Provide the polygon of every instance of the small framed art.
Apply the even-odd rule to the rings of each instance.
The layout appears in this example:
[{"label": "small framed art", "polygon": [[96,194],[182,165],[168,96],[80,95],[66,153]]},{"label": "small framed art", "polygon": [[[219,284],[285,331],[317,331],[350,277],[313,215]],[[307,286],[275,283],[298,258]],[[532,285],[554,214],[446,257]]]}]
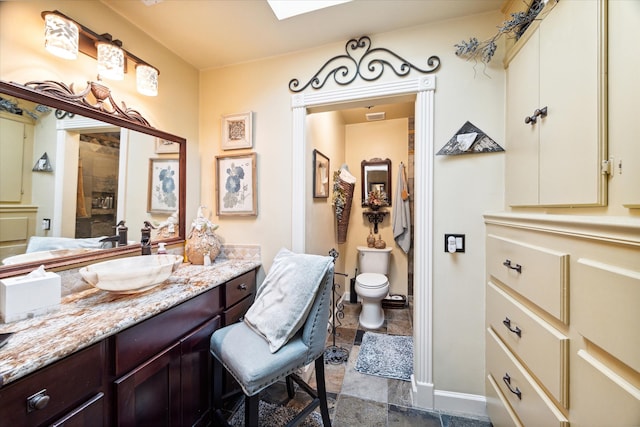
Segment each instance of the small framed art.
[{"label": "small framed art", "polygon": [[313,149],[313,198],[328,198],[329,194],[329,180],[330,162],[329,158],[317,150]]},{"label": "small framed art", "polygon": [[148,192],[147,211],[151,213],[173,213],[178,209],[179,199],[178,189],[179,189],[179,159],[163,159],[151,158],[149,162]]},{"label": "small framed art", "polygon": [[216,195],[217,205],[216,212],[218,216],[230,215],[243,216],[257,216],[257,194],[256,187],[257,183],[256,168],[256,153],[248,153],[250,154],[220,156],[216,156]]},{"label": "small framed art", "polygon": [[246,148],[252,148],[252,112],[245,112],[236,114],[226,115],[222,117],[222,150],[228,150]]},{"label": "small framed art", "polygon": [[176,142],[171,141],[160,138],[155,138],[155,152],[159,154],[166,153],[179,153],[180,148],[180,144]]}]

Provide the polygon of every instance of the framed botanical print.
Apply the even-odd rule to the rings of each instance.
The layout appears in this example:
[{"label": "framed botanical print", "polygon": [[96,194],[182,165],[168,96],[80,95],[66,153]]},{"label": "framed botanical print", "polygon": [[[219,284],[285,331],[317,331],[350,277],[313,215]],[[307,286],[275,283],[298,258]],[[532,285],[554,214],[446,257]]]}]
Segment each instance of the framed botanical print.
[{"label": "framed botanical print", "polygon": [[329,194],[329,180],[330,162],[329,158],[317,150],[313,149],[313,198],[328,198]]},{"label": "framed botanical print", "polygon": [[232,215],[241,216],[257,216],[257,193],[256,188],[257,184],[256,167],[256,152],[247,154],[222,156],[216,156],[216,212],[218,216]]},{"label": "framed botanical print", "polygon": [[222,150],[228,150],[246,148],[252,148],[252,112],[245,112],[236,114],[226,115],[222,117]]},{"label": "framed botanical print", "polygon": [[178,192],[179,186],[179,159],[167,159],[151,158],[149,162],[148,192],[147,211],[151,213],[173,213],[179,208],[179,196]]}]

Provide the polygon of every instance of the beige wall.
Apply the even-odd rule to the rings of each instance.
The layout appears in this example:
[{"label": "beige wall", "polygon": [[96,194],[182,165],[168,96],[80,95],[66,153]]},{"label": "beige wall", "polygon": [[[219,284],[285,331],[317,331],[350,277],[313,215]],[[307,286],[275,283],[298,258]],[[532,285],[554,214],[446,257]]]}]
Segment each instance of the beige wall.
[{"label": "beige wall", "polygon": [[[336,241],[336,229],[334,211],[332,204],[333,171],[338,170],[345,161],[345,126],[343,120],[337,112],[325,112],[308,115],[306,124],[308,145],[305,158],[308,165],[312,165],[314,148],[328,157],[330,162],[329,182],[329,198],[307,198],[306,203],[306,245],[306,251],[310,253],[325,254],[334,247],[340,253],[336,262],[335,271],[342,273],[348,273],[346,266],[346,252],[342,245],[338,245]],[[306,179],[309,184],[313,183],[311,166],[306,171]],[[336,282],[343,284],[349,283],[342,277],[336,275]],[[343,285],[338,291],[341,295],[345,289]]]},{"label": "beige wall", "polygon": [[[500,210],[503,206],[503,155],[498,153],[436,158],[433,172],[435,185],[434,240],[434,346],[434,376],[436,389],[484,396],[484,226],[481,213],[490,210]],[[213,166],[215,156],[224,153],[220,147],[220,115],[250,110],[254,111],[254,150],[258,156],[258,216],[254,218],[219,218],[221,234],[225,240],[237,243],[261,243],[264,266],[267,271],[278,248],[291,245],[291,180],[292,122],[291,97],[287,83],[293,78],[310,79],[328,59],[343,53],[345,41],[290,55],[218,69],[203,71],[201,75],[200,120],[202,187],[201,200],[212,205],[214,194]],[[468,119],[501,144],[504,136],[504,74],[499,60],[486,69],[487,76],[480,65],[474,70],[473,64],[454,56],[453,44],[473,34],[481,38],[490,36],[502,18],[498,12],[371,36],[373,47],[386,47],[420,67],[426,67],[426,59],[433,54],[441,57],[442,67],[437,73],[437,88],[435,94],[435,150],[441,148]],[[310,251],[322,253],[330,246],[329,234],[336,236],[333,228],[315,226],[318,221],[327,222],[325,202],[307,200],[307,244]],[[441,250],[444,233],[463,233],[468,237],[466,254],[448,255]],[[320,133],[326,131],[334,135],[334,130],[313,131],[313,139],[307,141],[307,168],[311,165],[312,144],[331,158],[332,170],[341,165],[337,161],[341,156],[330,151]],[[348,247],[338,249],[346,257],[345,272],[352,275],[355,264],[348,259],[356,254]],[[368,233],[356,206],[350,227]],[[392,70],[386,70],[379,82],[398,80]],[[344,155],[351,169],[359,174],[359,155],[355,164]],[[340,89],[335,83],[329,82],[323,90]],[[396,181],[397,163],[394,158],[392,181]],[[365,86],[366,82],[358,79],[351,86]],[[383,234],[390,229],[389,223],[384,221]],[[416,78],[420,74],[412,72],[409,77]],[[311,175],[307,169],[308,187]],[[392,244],[393,238],[382,238]],[[364,241],[361,235],[354,241]]]},{"label": "beige wall", "polygon": [[408,161],[408,119],[394,119],[367,123],[355,124],[346,126],[346,160],[352,173],[357,179],[346,246],[346,257],[347,273],[353,277],[357,263],[357,246],[367,246],[366,240],[369,233],[370,224],[363,214],[364,209],[361,205],[361,188],[362,182],[361,161],[376,158],[391,159],[391,184],[392,207],[384,208],[388,213],[379,227],[378,234],[386,243],[388,247],[392,247],[389,277],[390,293],[408,295],[407,282],[407,255],[394,243],[392,225],[393,208],[398,201],[394,199],[397,182],[397,174],[398,166],[402,161],[406,165]]},{"label": "beige wall", "polygon": [[[2,1],[0,5],[0,79],[20,83],[25,83],[32,80],[53,80],[73,85],[78,90],[84,89],[86,82],[96,80],[96,61],[81,53],[75,61],[60,59],[48,53],[44,48],[43,34],[44,22],[40,12],[54,9],[59,11],[98,33],[109,33],[124,42],[124,48],[160,69],[159,94],[156,98],[140,95],[135,89],[135,72],[128,71],[123,81],[103,81],[109,87],[116,102],[125,102],[128,107],[138,110],[154,127],[187,138],[187,207],[186,218],[188,227],[195,215],[200,195],[200,181],[198,151],[198,71],[132,25],[123,20],[100,2],[94,1],[19,1]],[[139,170],[147,170],[147,164],[139,164]]]}]

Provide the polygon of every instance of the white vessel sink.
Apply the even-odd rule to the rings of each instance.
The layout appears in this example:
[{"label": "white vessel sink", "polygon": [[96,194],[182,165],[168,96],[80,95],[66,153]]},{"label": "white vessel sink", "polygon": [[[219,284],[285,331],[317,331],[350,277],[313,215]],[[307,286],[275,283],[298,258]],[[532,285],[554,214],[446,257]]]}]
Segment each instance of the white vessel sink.
[{"label": "white vessel sink", "polygon": [[165,281],[170,275],[183,262],[183,257],[178,255],[161,254],[131,257],[105,261],[81,268],[79,271],[85,281],[97,288],[111,292],[127,294],[143,292]]}]

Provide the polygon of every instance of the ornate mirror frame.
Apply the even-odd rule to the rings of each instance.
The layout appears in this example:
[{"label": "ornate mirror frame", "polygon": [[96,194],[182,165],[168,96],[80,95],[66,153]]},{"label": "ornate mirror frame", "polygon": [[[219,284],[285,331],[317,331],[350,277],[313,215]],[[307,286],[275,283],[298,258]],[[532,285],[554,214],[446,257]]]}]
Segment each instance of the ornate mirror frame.
[{"label": "ornate mirror frame", "polygon": [[[185,237],[186,188],[186,139],[151,127],[141,114],[125,105],[119,106],[114,101],[108,88],[98,83],[88,82],[87,88],[79,93],[74,92],[73,87],[52,81],[29,82],[23,85],[0,80],[0,92],[12,96],[107,123],[173,142],[179,143],[179,231],[177,237],[162,240],[168,244],[184,243]],[[139,254],[141,249],[137,244],[109,249],[105,249],[87,254],[55,258],[45,261],[0,266],[0,278],[13,276],[29,272],[42,265],[49,269],[60,270],[78,267],[85,264],[117,256]]]},{"label": "ornate mirror frame", "polygon": [[[388,206],[392,206],[391,169],[391,160],[389,159],[374,158],[367,161],[363,160],[361,163],[361,187],[362,207],[368,207],[367,200],[369,192],[374,189],[373,187],[377,183],[383,186],[383,191],[386,193]],[[386,169],[386,177],[378,182],[370,182],[368,175],[370,168],[380,171],[380,175],[384,175],[384,169]]]}]

